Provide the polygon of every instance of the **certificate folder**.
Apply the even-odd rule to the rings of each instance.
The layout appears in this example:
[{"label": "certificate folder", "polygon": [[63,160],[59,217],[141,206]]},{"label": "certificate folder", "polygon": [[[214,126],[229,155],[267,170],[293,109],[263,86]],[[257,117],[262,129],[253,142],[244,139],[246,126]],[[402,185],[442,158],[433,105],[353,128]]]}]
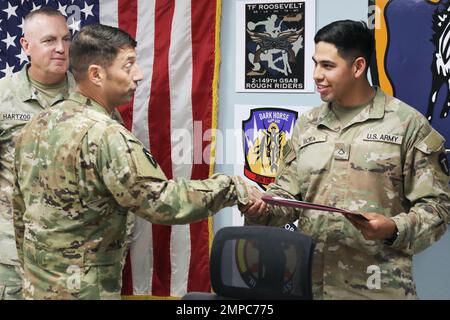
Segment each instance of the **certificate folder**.
[{"label": "certificate folder", "polygon": [[369,220],[365,217],[359,213],[346,210],[330,206],[316,204],[308,202],[291,199],[288,199],[276,196],[266,194],[262,196],[262,200],[269,204],[273,205],[291,207],[305,209],[317,210],[322,211],[335,212],[344,214],[348,214],[355,215],[364,220]]}]

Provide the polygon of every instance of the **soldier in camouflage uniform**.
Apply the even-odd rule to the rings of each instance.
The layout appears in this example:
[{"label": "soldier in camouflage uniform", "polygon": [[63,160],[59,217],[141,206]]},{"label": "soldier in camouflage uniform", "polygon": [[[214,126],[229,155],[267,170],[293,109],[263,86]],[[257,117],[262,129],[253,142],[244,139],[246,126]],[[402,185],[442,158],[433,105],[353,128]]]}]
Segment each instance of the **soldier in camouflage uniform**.
[{"label": "soldier in camouflage uniform", "polygon": [[100,25],[92,25],[83,28],[75,37],[70,50],[71,67],[78,85],[75,93],[62,103],[39,114],[26,126],[17,140],[15,159],[14,221],[19,258],[24,268],[24,297],[34,299],[119,299],[121,289],[121,265],[126,239],[126,220],[128,210],[154,223],[163,224],[183,224],[206,218],[224,207],[236,205],[250,206],[257,193],[240,178],[218,174],[203,181],[168,180],[152,156],[135,136],[111,118],[110,114],[115,107],[130,100],[142,75],[136,61],[135,47],[136,43],[128,34],[116,28]]},{"label": "soldier in camouflage uniform", "polygon": [[248,224],[282,225],[297,220],[300,231],[313,237],[316,244],[313,262],[313,291],[315,299],[417,299],[412,273],[412,256],[431,245],[445,233],[449,219],[449,173],[445,154],[443,137],[432,128],[421,114],[403,102],[387,95],[377,88],[372,88],[367,79],[367,64],[373,49],[373,39],[365,24],[346,20],[333,23],[320,30],[315,38],[316,47],[314,57],[315,66],[314,79],[324,104],[302,115],[296,124],[292,139],[284,150],[283,163],[275,182],[269,186],[267,192],[278,196],[338,207],[361,213],[369,220],[363,220],[351,215],[343,216],[337,213],[269,206],[266,212],[257,205],[249,207],[246,212]]},{"label": "soldier in camouflage uniform", "polygon": [[22,295],[21,290],[21,280],[14,236],[12,209],[11,201],[13,188],[13,162],[15,138],[26,123],[30,121],[36,113],[53,105],[67,97],[69,91],[76,86],[71,74],[67,72],[69,62],[68,55],[70,40],[70,33],[67,27],[65,19],[60,12],[52,9],[44,8],[35,11],[27,16],[24,21],[24,37],[20,40],[25,52],[30,58],[31,63],[22,68],[20,72],[0,80],[0,239],[0,299],[20,299]]}]

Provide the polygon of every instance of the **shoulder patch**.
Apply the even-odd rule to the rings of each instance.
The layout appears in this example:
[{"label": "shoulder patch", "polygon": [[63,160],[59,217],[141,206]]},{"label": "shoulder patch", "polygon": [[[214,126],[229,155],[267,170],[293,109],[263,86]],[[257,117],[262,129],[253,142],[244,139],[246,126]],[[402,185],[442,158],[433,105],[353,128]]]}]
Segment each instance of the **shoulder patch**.
[{"label": "shoulder patch", "polygon": [[420,142],[416,145],[416,148],[423,152],[427,154],[431,154],[432,152],[436,152],[440,150],[444,144],[445,140],[436,130],[432,129],[430,133]]},{"label": "shoulder patch", "polygon": [[165,175],[159,166],[154,158],[146,148],[140,143],[136,141],[132,140],[128,140],[128,144],[130,148],[131,158],[134,163],[136,171],[136,175],[140,178],[154,178],[162,180],[166,180],[167,179]]}]

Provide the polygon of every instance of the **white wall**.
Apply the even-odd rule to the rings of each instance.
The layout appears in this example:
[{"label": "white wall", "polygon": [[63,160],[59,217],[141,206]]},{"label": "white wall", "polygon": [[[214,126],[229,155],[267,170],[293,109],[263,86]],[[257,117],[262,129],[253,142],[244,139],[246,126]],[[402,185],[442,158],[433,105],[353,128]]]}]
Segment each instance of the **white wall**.
[{"label": "white wall", "polygon": [[[319,94],[269,93],[235,93],[235,79],[236,21],[235,16],[237,0],[222,0],[222,13],[220,45],[221,49],[221,61],[219,91],[219,119],[218,127],[222,132],[233,128],[234,114],[234,105],[239,104],[274,105],[287,106],[291,105],[318,106],[321,102]],[[420,299],[450,299],[450,232],[449,230],[442,240],[414,258],[414,274]],[[333,21],[342,19],[367,20],[367,0],[316,0],[316,30]],[[228,207],[214,217],[214,231],[226,226],[232,225],[231,217],[232,211]],[[218,157],[224,158],[224,152],[231,153],[236,152],[232,141],[226,141],[226,136],[224,142],[225,148],[218,148]],[[216,172],[222,172],[233,175],[233,164],[216,164]],[[234,155],[230,157],[227,158],[236,159]]]}]

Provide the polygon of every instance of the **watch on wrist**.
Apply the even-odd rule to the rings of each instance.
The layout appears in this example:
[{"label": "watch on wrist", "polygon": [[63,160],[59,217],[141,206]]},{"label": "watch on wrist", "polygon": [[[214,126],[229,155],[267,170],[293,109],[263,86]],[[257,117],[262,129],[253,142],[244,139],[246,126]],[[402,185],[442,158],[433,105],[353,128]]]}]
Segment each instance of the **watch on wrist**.
[{"label": "watch on wrist", "polygon": [[399,231],[397,230],[392,237],[384,240],[384,244],[388,245],[392,245],[395,241],[399,235]]}]

